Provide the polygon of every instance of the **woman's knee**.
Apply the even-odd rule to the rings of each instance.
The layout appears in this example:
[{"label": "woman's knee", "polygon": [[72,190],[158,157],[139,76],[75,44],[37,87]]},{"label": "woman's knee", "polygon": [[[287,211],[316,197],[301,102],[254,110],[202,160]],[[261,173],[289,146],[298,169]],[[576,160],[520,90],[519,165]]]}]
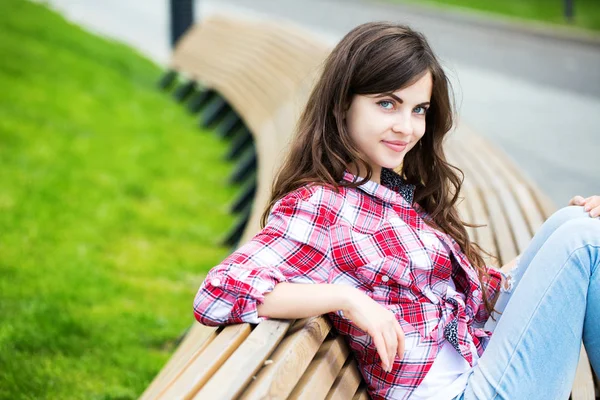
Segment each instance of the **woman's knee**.
[{"label": "woman's knee", "polygon": [[557,236],[561,237],[561,241],[565,243],[570,243],[575,246],[588,245],[600,247],[600,219],[596,218],[591,218],[586,212],[587,218],[571,218],[570,220],[566,220],[554,231],[553,236]]},{"label": "woman's knee", "polygon": [[553,229],[555,229],[567,222],[571,220],[586,217],[590,218],[589,213],[584,210],[584,207],[580,206],[568,206],[561,208],[552,214],[545,223],[552,225]]},{"label": "woman's knee", "polygon": [[[589,268],[584,270],[592,276],[600,265],[600,218],[591,218],[588,213],[588,218],[575,218],[565,222],[553,232],[552,237],[549,239],[551,248],[560,251],[555,254],[562,254],[560,250],[565,250],[569,258],[576,257],[580,262],[570,265],[577,265]],[[561,259],[560,255],[555,258]]]}]

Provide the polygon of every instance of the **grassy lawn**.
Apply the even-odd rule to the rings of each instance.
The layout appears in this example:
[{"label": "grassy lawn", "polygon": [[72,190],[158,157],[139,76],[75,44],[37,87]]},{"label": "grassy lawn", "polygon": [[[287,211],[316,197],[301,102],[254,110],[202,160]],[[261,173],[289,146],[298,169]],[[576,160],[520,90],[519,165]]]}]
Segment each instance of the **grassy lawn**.
[{"label": "grassy lawn", "polygon": [[72,25],[44,7],[21,0],[3,0],[0,23],[0,259],[0,399],[136,399],[168,359],[175,340],[192,321],[192,300],[204,272],[227,256],[228,250],[216,244],[234,222],[226,207],[238,191],[223,182],[233,167],[221,161],[228,145],[197,129],[196,119],[155,87],[161,69],[126,47],[94,36]]},{"label": "grassy lawn", "polygon": [[388,0],[388,1],[400,3],[415,3],[442,7],[455,8],[459,7],[465,10],[474,10],[492,13],[510,17],[515,17],[550,23],[573,26],[589,30],[600,31],[600,0],[573,0],[575,8],[575,18],[573,24],[566,24],[564,17],[564,0]]}]

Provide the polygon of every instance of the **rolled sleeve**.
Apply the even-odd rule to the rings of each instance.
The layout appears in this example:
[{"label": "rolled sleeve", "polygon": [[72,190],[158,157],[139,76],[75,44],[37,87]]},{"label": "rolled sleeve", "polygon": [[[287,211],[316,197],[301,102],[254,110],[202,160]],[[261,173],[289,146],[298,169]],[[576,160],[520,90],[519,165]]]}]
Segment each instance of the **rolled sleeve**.
[{"label": "rolled sleeve", "polygon": [[200,323],[211,326],[241,323],[258,323],[268,318],[258,316],[257,306],[263,302],[265,294],[271,292],[277,284],[282,282],[305,283],[327,283],[331,266],[329,250],[330,246],[329,223],[326,210],[308,200],[287,196],[277,202],[271,211],[266,226],[249,241],[226,258],[223,262],[211,269],[196,295],[194,303],[194,315]]}]

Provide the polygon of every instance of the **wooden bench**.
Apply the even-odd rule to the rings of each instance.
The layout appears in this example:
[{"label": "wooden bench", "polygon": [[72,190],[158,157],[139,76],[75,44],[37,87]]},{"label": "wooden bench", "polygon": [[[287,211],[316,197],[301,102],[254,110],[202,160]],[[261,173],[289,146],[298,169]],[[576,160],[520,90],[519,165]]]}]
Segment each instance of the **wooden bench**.
[{"label": "wooden bench", "polygon": [[[354,360],[343,338],[336,335],[327,317],[316,317],[295,321],[269,320],[255,326],[247,324],[213,328],[194,323],[169,361],[143,394],[141,399],[261,399],[265,398],[322,399],[368,399],[365,386]],[[241,240],[246,242],[258,231],[260,215],[267,201],[271,181],[320,66],[329,49],[307,33],[295,28],[280,26],[267,21],[243,21],[217,17],[202,22],[185,35],[174,52],[172,68],[187,77],[221,94],[243,119],[254,137],[258,154],[258,186],[250,218]],[[479,136],[461,127],[446,145],[450,159],[465,171],[466,177],[459,211],[467,221],[489,225],[485,228],[469,229],[470,236],[485,249],[498,256],[498,260],[487,260],[492,264],[505,263],[522,251],[535,231],[554,210],[554,206],[528,181],[522,176],[512,162]],[[587,357],[583,351],[572,393],[572,400],[591,400],[595,398],[593,377]]]}]

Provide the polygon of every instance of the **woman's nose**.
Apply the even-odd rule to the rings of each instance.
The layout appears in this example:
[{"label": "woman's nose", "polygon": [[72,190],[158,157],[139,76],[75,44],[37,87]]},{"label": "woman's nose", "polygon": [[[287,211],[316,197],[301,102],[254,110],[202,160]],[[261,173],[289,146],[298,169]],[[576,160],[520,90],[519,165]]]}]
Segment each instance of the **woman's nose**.
[{"label": "woman's nose", "polygon": [[394,122],[392,129],[393,131],[398,133],[402,133],[406,135],[411,135],[413,131],[412,121],[411,120],[410,115],[409,117],[400,115]]}]

